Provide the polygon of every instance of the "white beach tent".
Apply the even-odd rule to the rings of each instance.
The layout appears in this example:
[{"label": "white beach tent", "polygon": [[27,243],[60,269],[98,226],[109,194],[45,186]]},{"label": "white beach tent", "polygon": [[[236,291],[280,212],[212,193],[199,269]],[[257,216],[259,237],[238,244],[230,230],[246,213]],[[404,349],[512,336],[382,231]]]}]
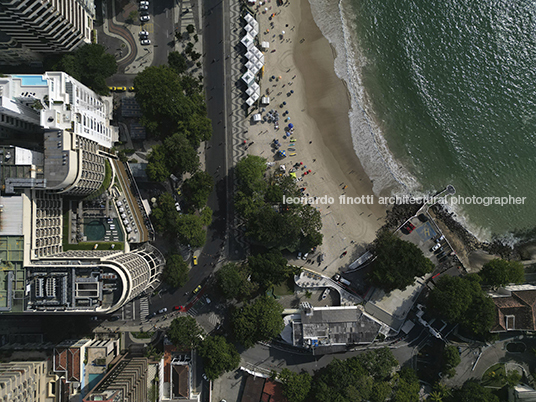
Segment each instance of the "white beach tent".
[{"label": "white beach tent", "polygon": [[250,98],[254,100],[255,101],[259,99],[259,95],[257,93],[253,93],[255,94],[252,94]]},{"label": "white beach tent", "polygon": [[248,32],[248,33],[253,29],[254,29],[252,25],[248,23],[245,27],[246,32]]},{"label": "white beach tent", "polygon": [[249,23],[252,27],[254,29],[257,31],[259,31],[259,25],[257,21],[258,20],[253,19],[252,21],[248,21]]},{"label": "white beach tent", "polygon": [[[254,76],[249,70],[242,76],[242,80],[249,86],[250,86],[253,84],[257,85],[257,86],[259,85],[254,82]],[[255,88],[254,89],[255,91]]]},{"label": "white beach tent", "polygon": [[244,18],[249,24],[253,19],[254,21],[254,17],[251,14],[247,13],[246,13],[244,17]]},{"label": "white beach tent", "polygon": [[250,59],[255,58],[254,54],[249,50],[248,50],[245,55],[245,56],[248,60],[252,60]]},{"label": "white beach tent", "polygon": [[262,97],[261,99],[261,103],[265,105],[268,105],[270,102],[270,98],[265,96],[266,97]]},{"label": "white beach tent", "polygon": [[265,49],[263,50],[269,49],[269,42],[265,41],[261,42],[261,48]]},{"label": "white beach tent", "polygon": [[258,35],[258,31],[256,29],[252,29],[249,33],[252,37],[256,37]]},{"label": "white beach tent", "polygon": [[257,69],[257,71],[261,69],[263,67],[263,63],[262,63],[258,60],[256,60],[254,64],[254,65]]},{"label": "white beach tent", "polygon": [[262,55],[262,53],[257,47],[253,47],[252,49],[251,47],[251,51],[255,56],[255,57],[259,58],[260,55]]},{"label": "white beach tent", "polygon": [[264,65],[265,60],[264,56],[265,55],[261,53],[258,57],[256,57],[260,63],[262,63]]},{"label": "white beach tent", "polygon": [[242,38],[241,42],[245,45],[247,49],[254,48],[254,38],[248,33]]},{"label": "white beach tent", "polygon": [[254,66],[250,68],[250,71],[253,72],[251,73],[256,75],[259,72],[260,68],[258,68],[255,64]]},{"label": "white beach tent", "polygon": [[254,114],[253,119],[254,122],[258,122],[262,120],[262,118],[261,114],[257,113],[258,114]]},{"label": "white beach tent", "polygon": [[246,91],[245,91],[248,96],[251,96],[255,91],[252,87],[248,87]]},{"label": "white beach tent", "polygon": [[255,82],[254,82],[250,85],[254,91],[256,91],[260,89],[259,85]]},{"label": "white beach tent", "polygon": [[[245,64],[245,66],[247,69],[251,69],[251,67],[255,66],[255,62],[249,61]],[[256,60],[255,58],[254,60]]]},{"label": "white beach tent", "polygon": [[249,106],[252,106],[254,102],[254,101],[251,97],[246,100],[246,104]]}]

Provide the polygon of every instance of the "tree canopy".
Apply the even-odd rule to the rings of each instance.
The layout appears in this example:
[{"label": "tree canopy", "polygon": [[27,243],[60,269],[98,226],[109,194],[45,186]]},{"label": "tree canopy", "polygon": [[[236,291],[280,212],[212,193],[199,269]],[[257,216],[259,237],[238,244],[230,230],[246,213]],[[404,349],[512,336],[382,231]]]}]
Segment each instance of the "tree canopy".
[{"label": "tree canopy", "polygon": [[174,254],[166,257],[166,265],[162,273],[164,282],[175,288],[181,287],[185,284],[188,279],[188,275],[189,269],[187,264],[184,260],[181,255]]},{"label": "tree canopy", "polygon": [[184,55],[178,52],[174,51],[168,53],[168,63],[171,68],[178,74],[182,74],[183,73],[187,70],[188,66],[188,61]]},{"label": "tree canopy", "polygon": [[182,191],[188,205],[195,209],[199,209],[206,205],[208,198],[214,187],[214,181],[211,175],[203,171],[198,171],[190,178],[185,180],[182,186]]},{"label": "tree canopy", "polygon": [[164,139],[163,144],[158,144],[153,147],[148,157],[148,164],[146,168],[146,172],[150,180],[160,182],[167,180],[172,173],[179,176],[186,172],[195,173],[199,167],[199,158],[197,152],[182,134],[175,134]]},{"label": "tree canopy", "polygon": [[472,332],[477,335],[484,335],[488,333],[495,319],[495,307],[491,298],[484,293],[479,283],[480,278],[474,274],[463,277],[459,277],[445,276],[440,279],[435,287],[430,293],[428,300],[428,306],[436,313],[451,323],[457,323],[467,330]]},{"label": "tree canopy", "polygon": [[298,189],[294,178],[285,175],[281,176],[277,175],[264,177],[266,169],[266,159],[256,156],[249,155],[237,163],[236,170],[239,186],[235,199],[235,206],[237,210],[246,221],[246,233],[251,240],[268,248],[286,249],[293,251],[300,249],[309,249],[320,244],[322,240],[321,228],[322,224],[320,212],[310,205],[300,203],[292,204],[285,201],[290,197],[300,197],[302,193]]},{"label": "tree canopy", "polygon": [[247,304],[234,312],[232,316],[232,326],[234,335],[237,341],[247,348],[252,347],[256,342],[263,341],[268,341],[279,335],[283,329],[284,325],[282,316],[283,308],[275,299],[264,296],[257,299],[252,303]]},{"label": "tree canopy", "polygon": [[58,71],[62,71],[68,74],[93,90],[100,95],[106,95],[110,92],[105,80],[109,77],[113,75],[117,72],[117,64],[115,58],[112,54],[107,53],[103,45],[99,44],[85,44],[77,49],[74,53],[64,54],[59,59],[55,58],[46,62],[47,66],[47,70]]},{"label": "tree canopy", "polygon": [[523,264],[517,261],[507,261],[503,259],[495,259],[485,264],[479,274],[484,284],[497,287],[507,285],[511,283],[519,284],[525,281]]},{"label": "tree canopy", "polygon": [[157,206],[153,207],[151,213],[151,219],[156,231],[174,237],[177,233],[177,219],[179,215],[175,207],[175,202],[172,195],[168,193],[164,193],[159,196],[157,203]]},{"label": "tree canopy", "polygon": [[492,392],[489,388],[484,387],[479,383],[475,381],[466,381],[461,388],[454,391],[451,398],[448,399],[449,402],[499,402],[499,398],[495,395]]},{"label": "tree canopy", "polygon": [[388,348],[384,348],[376,350],[369,351],[345,360],[334,359],[330,364],[316,373],[314,379],[310,396],[312,401],[323,402],[348,402],[363,401],[384,402],[392,393],[391,381],[393,372],[398,363]]},{"label": "tree canopy", "polygon": [[195,348],[200,344],[202,335],[204,335],[204,330],[199,326],[194,318],[189,315],[186,315],[175,318],[171,323],[168,333],[168,337],[175,346],[180,348],[191,349]]},{"label": "tree canopy", "polygon": [[283,390],[283,395],[287,398],[288,402],[301,402],[306,401],[311,388],[312,378],[310,374],[306,372],[298,373],[293,372],[286,368],[284,368],[278,375],[279,380],[282,382]]},{"label": "tree canopy", "polygon": [[[177,219],[177,232],[179,240],[182,244],[189,244],[195,248],[202,247],[206,241],[206,231],[204,227],[208,225],[202,216],[191,214],[182,214]],[[210,207],[205,207],[206,210],[210,211]]]},{"label": "tree canopy", "polygon": [[199,353],[202,357],[206,375],[210,380],[214,380],[224,373],[238,368],[241,358],[234,346],[226,341],[224,337],[220,336],[207,336],[198,349]]},{"label": "tree canopy", "polygon": [[[148,67],[142,72],[138,74],[134,80],[134,85],[136,92],[136,99],[142,111],[141,121],[151,135],[160,139],[179,133],[189,141],[193,148],[197,148],[201,142],[210,139],[212,131],[210,121],[206,115],[206,106],[202,95],[199,91],[191,91],[187,94],[184,89],[182,79],[175,69],[178,66],[174,64],[173,68],[166,65]],[[177,61],[172,55],[173,62]]]},{"label": "tree canopy", "polygon": [[443,368],[443,372],[450,378],[454,376],[456,372],[455,368],[460,364],[461,360],[460,354],[456,346],[452,345],[449,345],[444,348],[442,356],[443,364],[442,363]]},{"label": "tree canopy", "polygon": [[372,252],[377,256],[372,269],[367,278],[371,283],[387,292],[397,289],[403,290],[415,282],[415,277],[420,277],[427,273],[432,272],[434,265],[415,244],[403,240],[391,232],[386,230],[381,230],[372,245]]},{"label": "tree canopy", "polygon": [[248,299],[257,289],[257,285],[248,280],[250,273],[247,265],[241,265],[233,263],[228,263],[216,272],[216,280],[219,288],[226,299],[232,299],[241,300]]},{"label": "tree canopy", "polygon": [[394,396],[392,400],[394,402],[419,402],[420,398],[419,396],[420,386],[419,380],[414,370],[408,367],[405,367],[400,370],[398,382],[395,388]]},{"label": "tree canopy", "polygon": [[299,268],[297,269],[287,264],[287,260],[278,249],[273,249],[266,252],[250,256],[248,262],[252,275],[252,279],[259,284],[261,288],[266,289],[273,285],[278,285],[299,272]]}]

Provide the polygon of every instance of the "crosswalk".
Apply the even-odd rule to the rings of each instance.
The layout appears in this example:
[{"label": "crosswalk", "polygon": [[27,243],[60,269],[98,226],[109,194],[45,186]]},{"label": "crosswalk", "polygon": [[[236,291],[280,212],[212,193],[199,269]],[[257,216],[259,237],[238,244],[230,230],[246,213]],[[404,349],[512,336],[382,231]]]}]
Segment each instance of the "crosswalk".
[{"label": "crosswalk", "polygon": [[149,304],[148,297],[146,296],[144,297],[142,297],[139,302],[140,312],[140,318],[145,321],[145,317],[149,314]]},{"label": "crosswalk", "polygon": [[191,308],[188,310],[188,314],[192,316],[193,317],[197,316],[199,314],[197,310],[195,308]]}]

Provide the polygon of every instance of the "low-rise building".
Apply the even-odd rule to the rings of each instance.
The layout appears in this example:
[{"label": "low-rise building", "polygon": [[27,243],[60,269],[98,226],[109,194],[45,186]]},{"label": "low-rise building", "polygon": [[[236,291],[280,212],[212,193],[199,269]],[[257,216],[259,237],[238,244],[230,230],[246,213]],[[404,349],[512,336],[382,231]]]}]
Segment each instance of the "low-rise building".
[{"label": "low-rise building", "polygon": [[491,294],[492,299],[495,305],[497,313],[495,322],[490,332],[494,333],[510,331],[536,331],[536,286],[525,284],[521,285],[508,286],[501,288],[496,292]]}]

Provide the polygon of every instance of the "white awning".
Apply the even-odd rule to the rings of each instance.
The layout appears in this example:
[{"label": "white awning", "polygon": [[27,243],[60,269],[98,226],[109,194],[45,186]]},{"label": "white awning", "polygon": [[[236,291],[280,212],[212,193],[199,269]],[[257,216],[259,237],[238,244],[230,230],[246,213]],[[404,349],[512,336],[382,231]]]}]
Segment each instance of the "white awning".
[{"label": "white awning", "polygon": [[254,84],[258,86],[259,85],[254,82],[254,76],[249,70],[242,76],[242,80],[249,86],[253,83]]},{"label": "white awning", "polygon": [[241,42],[245,45],[247,49],[254,48],[253,46],[254,44],[254,38],[248,33],[242,38]]}]

